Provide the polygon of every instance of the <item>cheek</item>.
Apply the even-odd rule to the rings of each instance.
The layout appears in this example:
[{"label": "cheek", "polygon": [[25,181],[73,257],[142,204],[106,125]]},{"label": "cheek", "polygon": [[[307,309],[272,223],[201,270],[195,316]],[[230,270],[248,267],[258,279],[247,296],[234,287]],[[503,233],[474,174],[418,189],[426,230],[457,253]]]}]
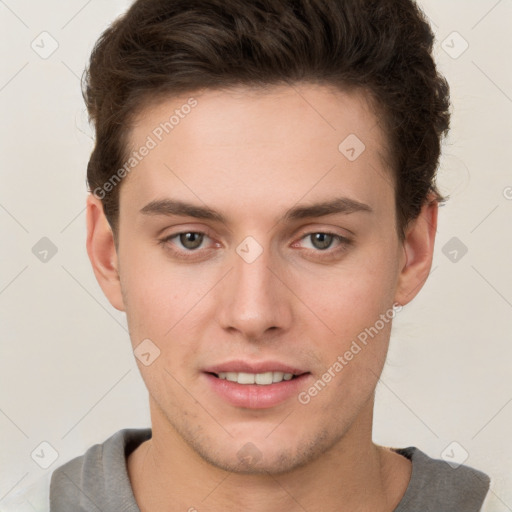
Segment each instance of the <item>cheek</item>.
[{"label": "cheek", "polygon": [[151,395],[162,405],[166,403],[181,403],[180,384],[184,369],[190,370],[194,365],[194,359],[200,338],[198,329],[201,325],[198,317],[204,318],[202,310],[202,299],[211,286],[203,274],[184,271],[165,263],[163,258],[155,259],[149,263],[143,256],[135,251],[125,260],[125,268],[130,270],[121,276],[131,343],[135,352],[142,341],[149,339],[156,348],[150,348],[149,351],[155,350],[158,355],[149,365],[145,365],[143,360],[137,358],[137,365]]},{"label": "cheek", "polygon": [[[392,307],[398,275],[393,255],[383,258],[383,249],[379,248],[372,256],[356,255],[338,268],[332,268],[320,279],[308,279],[302,291],[303,297],[310,297],[312,308],[341,339],[347,340],[361,330],[374,324],[381,314],[385,314]],[[375,253],[380,256],[375,258]]]},{"label": "cheek", "polygon": [[187,313],[200,298],[201,292],[200,280],[197,275],[192,276],[171,265],[165,258],[161,249],[149,248],[145,250],[128,245],[124,248],[123,259],[121,263],[121,283],[132,340],[136,344],[134,337],[146,337],[164,342],[171,335],[173,326],[177,324],[185,317]]},{"label": "cheek", "polygon": [[[318,315],[329,328],[321,331],[327,334],[315,337],[314,354],[321,364],[318,368],[317,383],[311,388],[303,390],[307,397],[314,397],[315,406],[323,410],[322,414],[327,418],[331,417],[333,421],[342,416],[354,414],[372,395],[386,359],[392,322],[395,313],[392,308],[393,295],[390,290],[390,283],[377,272],[375,276],[369,271],[364,277],[348,273],[343,280],[329,280],[316,292],[318,296]],[[311,324],[305,327],[311,332]]]}]

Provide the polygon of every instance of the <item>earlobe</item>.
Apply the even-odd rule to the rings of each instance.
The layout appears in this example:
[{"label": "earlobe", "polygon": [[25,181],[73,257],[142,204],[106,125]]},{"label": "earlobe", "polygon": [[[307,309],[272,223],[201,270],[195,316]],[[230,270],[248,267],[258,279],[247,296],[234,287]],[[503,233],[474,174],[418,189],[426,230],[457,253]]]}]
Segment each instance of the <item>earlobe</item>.
[{"label": "earlobe", "polygon": [[86,245],[88,254],[97,280],[105,295],[113,306],[117,309],[121,311],[125,310],[122,294],[119,274],[118,270],[119,266],[118,254],[117,253],[111,228],[104,214],[103,206],[100,200],[92,194],[88,196],[86,206],[87,228],[87,238]]},{"label": "earlobe", "polygon": [[403,244],[403,248],[405,255],[405,263],[400,273],[395,300],[397,304],[405,305],[411,301],[420,291],[429,275],[432,263],[436,231],[437,229],[438,201],[431,195],[429,195],[417,218],[411,221],[410,225],[407,227]]}]

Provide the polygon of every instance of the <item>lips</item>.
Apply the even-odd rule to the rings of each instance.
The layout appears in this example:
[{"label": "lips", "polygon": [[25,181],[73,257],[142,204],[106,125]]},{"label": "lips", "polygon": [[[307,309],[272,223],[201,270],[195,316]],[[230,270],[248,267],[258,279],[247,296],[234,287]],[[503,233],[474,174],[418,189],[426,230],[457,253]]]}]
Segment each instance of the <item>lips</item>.
[{"label": "lips", "polygon": [[224,363],[205,368],[204,375],[211,388],[218,396],[232,405],[239,408],[260,409],[271,408],[296,397],[300,389],[311,376],[310,372],[295,366],[273,361],[257,362],[250,362],[238,360]]},{"label": "lips", "polygon": [[251,362],[240,360],[235,360],[229,362],[218,364],[204,369],[205,372],[214,374],[218,376],[221,373],[238,373],[259,374],[271,372],[281,372],[284,374],[291,374],[295,376],[298,376],[308,372],[305,370],[294,366],[288,365],[275,361],[255,362]]},{"label": "lips", "polygon": [[218,378],[223,379],[240,384],[249,385],[249,384],[268,385],[293,379],[295,374],[276,371],[270,371],[268,372],[259,373],[233,372],[219,372],[217,375]]}]

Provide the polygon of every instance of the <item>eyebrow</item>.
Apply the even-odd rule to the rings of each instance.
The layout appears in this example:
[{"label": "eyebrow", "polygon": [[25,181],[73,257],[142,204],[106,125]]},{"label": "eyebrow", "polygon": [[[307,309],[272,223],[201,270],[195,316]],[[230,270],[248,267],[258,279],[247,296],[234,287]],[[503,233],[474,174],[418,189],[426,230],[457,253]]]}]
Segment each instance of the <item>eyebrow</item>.
[{"label": "eyebrow", "polygon": [[[341,197],[326,201],[315,203],[308,205],[294,206],[286,212],[282,219],[284,221],[290,221],[336,214],[349,214],[357,212],[373,212],[372,208],[368,205],[359,201],[345,197]],[[152,201],[142,208],[139,212],[145,215],[186,216],[207,220],[212,220],[226,223],[226,218],[220,213],[206,206],[201,206],[179,200],[171,199],[161,199]]]}]

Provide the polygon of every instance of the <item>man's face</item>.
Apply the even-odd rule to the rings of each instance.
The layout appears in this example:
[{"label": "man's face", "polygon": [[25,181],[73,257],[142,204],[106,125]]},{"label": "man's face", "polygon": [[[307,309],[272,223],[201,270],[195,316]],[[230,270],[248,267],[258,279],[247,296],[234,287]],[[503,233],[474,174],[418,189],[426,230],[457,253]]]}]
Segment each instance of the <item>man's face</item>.
[{"label": "man's face", "polygon": [[[148,135],[156,144],[121,184],[118,258],[120,280],[133,348],[149,338],[148,361],[161,351],[150,365],[138,364],[150,394],[154,438],[164,432],[214,465],[234,471],[287,471],[341,446],[341,439],[369,439],[374,390],[385,360],[390,332],[390,315],[405,257],[396,232],[393,179],[385,163],[385,140],[378,119],[361,94],[349,94],[319,86],[298,86],[276,87],[264,93],[240,89],[227,92],[209,91],[194,96],[198,106],[182,109],[190,97],[174,98],[142,113],[131,135],[130,151],[148,144]],[[177,201],[215,213],[209,217],[191,209],[180,215],[173,204],[165,211],[154,207],[156,201]],[[168,135],[157,128],[178,109],[182,115]],[[331,202],[332,210],[305,211],[305,207]],[[262,384],[243,384],[255,379]]]}]

